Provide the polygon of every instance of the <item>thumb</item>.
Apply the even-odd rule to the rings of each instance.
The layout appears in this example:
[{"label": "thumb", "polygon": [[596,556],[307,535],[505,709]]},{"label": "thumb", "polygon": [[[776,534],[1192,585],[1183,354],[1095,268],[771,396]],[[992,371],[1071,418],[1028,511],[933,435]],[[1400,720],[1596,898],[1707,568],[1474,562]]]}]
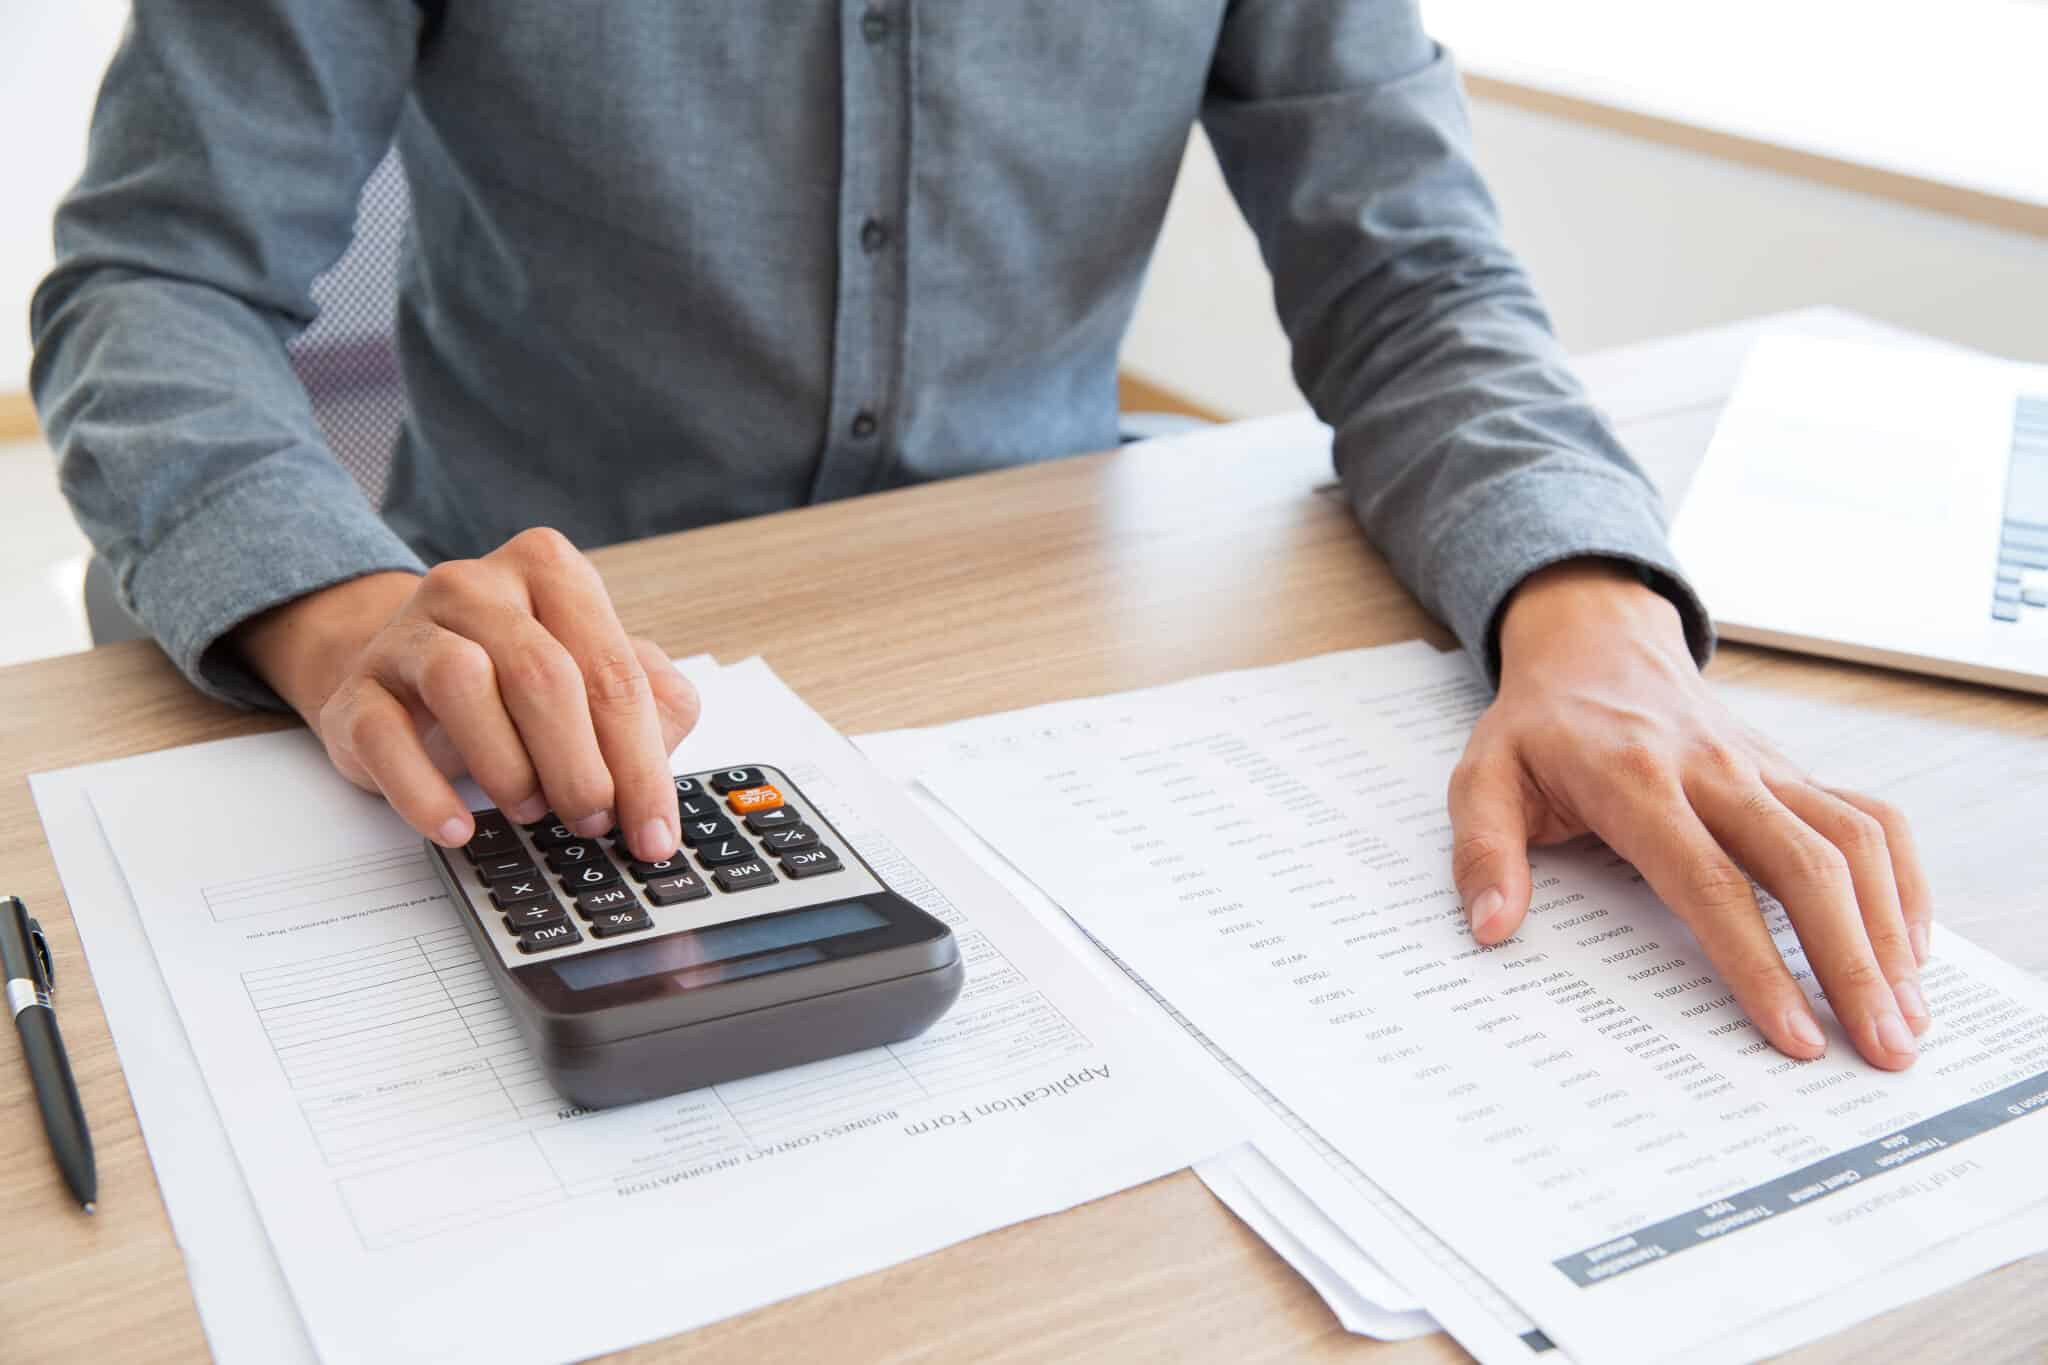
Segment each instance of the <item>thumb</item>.
[{"label": "thumb", "polygon": [[661,721],[665,752],[672,752],[695,726],[701,711],[699,696],[693,684],[675,668],[670,658],[659,645],[646,638],[633,637],[631,643],[649,679],[650,687]]},{"label": "thumb", "polygon": [[1528,858],[1529,813],[1518,761],[1508,754],[1475,757],[1469,753],[1452,777],[1448,804],[1453,830],[1452,871],[1475,939],[1488,946],[1502,941],[1518,930],[1530,904],[1531,888]]}]

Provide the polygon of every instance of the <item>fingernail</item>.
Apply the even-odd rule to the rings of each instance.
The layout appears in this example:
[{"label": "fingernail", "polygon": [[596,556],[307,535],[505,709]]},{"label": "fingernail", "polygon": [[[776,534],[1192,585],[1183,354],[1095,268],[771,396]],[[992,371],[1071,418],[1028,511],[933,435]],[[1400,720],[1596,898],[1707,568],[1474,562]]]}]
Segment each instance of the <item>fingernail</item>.
[{"label": "fingernail", "polygon": [[642,858],[650,862],[668,858],[677,850],[677,835],[665,820],[657,818],[648,821],[642,826],[637,844]]},{"label": "fingernail", "polygon": [[1894,984],[1894,993],[1903,1014],[1915,1033],[1924,1031],[1932,1019],[1923,994],[1917,983],[1910,979],[1904,979]]},{"label": "fingernail", "polygon": [[612,829],[613,821],[609,812],[600,811],[575,822],[571,828],[580,836],[586,838],[596,838]]},{"label": "fingernail", "polygon": [[1916,958],[1917,964],[1924,967],[1929,957],[1929,931],[1925,924],[1916,923],[1909,927],[1909,938]]},{"label": "fingernail", "polygon": [[1472,900],[1468,909],[1471,930],[1477,934],[1500,913],[1504,904],[1504,897],[1498,888],[1489,887]]},{"label": "fingernail", "polygon": [[1812,1016],[1803,1009],[1793,1009],[1785,1015],[1785,1029],[1795,1043],[1807,1049],[1825,1050],[1825,1036]]},{"label": "fingernail", "polygon": [[1875,1017],[1874,1026],[1875,1037],[1881,1051],[1903,1056],[1917,1055],[1919,1049],[1915,1038],[1903,1019],[1898,1014],[1880,1014]]},{"label": "fingernail", "polygon": [[545,796],[537,793],[507,809],[506,814],[515,822],[523,825],[537,822],[547,811]]},{"label": "fingernail", "polygon": [[465,817],[451,817],[438,828],[437,841],[445,847],[457,847],[467,842],[470,830],[470,821]]}]

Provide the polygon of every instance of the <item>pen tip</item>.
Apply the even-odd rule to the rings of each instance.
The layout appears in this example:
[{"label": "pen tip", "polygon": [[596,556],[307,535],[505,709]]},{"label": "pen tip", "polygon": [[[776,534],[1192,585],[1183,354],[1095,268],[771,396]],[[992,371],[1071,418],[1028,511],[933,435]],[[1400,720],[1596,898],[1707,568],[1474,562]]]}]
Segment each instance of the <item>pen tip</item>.
[{"label": "pen tip", "polygon": [[87,1202],[82,1205],[83,1212],[89,1215],[96,1213],[96,1205],[92,1202]]}]

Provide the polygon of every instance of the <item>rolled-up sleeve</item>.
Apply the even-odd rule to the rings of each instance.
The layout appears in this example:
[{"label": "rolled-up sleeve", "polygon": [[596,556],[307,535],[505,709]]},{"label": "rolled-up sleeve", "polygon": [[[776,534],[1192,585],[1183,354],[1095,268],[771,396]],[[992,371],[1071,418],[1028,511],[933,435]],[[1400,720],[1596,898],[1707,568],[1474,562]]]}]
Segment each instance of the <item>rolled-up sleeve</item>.
[{"label": "rolled-up sleeve", "polygon": [[110,569],[118,593],[196,686],[223,699],[274,707],[277,698],[220,643],[234,626],[269,607],[368,572],[422,567],[328,451],[284,344],[312,319],[311,282],[347,248],[360,188],[388,146],[408,87],[422,20],[409,0],[139,0],[98,98],[83,176],[57,212],[56,265],[31,302],[32,390],[77,519]]},{"label": "rolled-up sleeve", "polygon": [[1679,608],[1693,653],[1703,663],[1714,645],[1710,619],[1672,557],[1659,496],[1592,406],[1572,373],[1524,271],[1501,239],[1496,210],[1474,164],[1464,98],[1451,58],[1426,36],[1412,0],[1235,0],[1223,25],[1202,118],[1224,171],[1268,262],[1298,381],[1318,415],[1334,428],[1336,464],[1366,532],[1428,609],[1452,628],[1490,678],[1498,678],[1497,621],[1508,596],[1530,573],[1570,558],[1599,557],[1626,563]]}]

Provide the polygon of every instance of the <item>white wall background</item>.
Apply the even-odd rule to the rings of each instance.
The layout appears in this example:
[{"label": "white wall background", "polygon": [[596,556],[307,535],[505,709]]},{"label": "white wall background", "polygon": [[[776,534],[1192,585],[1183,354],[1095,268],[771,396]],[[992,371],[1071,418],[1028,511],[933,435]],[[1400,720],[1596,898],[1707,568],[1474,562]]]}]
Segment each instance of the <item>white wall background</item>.
[{"label": "white wall background", "polygon": [[85,134],[100,75],[115,47],[128,12],[128,0],[7,0],[0,4],[0,146],[0,392],[25,392],[29,353],[27,307],[35,285],[51,264],[51,211],[83,166]]},{"label": "white wall background", "polygon": [[[1501,207],[1506,235],[1530,269],[1564,341],[1575,350],[1590,350],[1810,304],[1836,304],[1912,329],[2021,359],[2048,363],[2048,239],[1998,230],[1526,111],[1482,101],[1472,111],[1479,158]],[[1124,357],[1129,369],[1229,416],[1250,416],[1298,407],[1302,401],[1288,373],[1286,343],[1272,314],[1268,276],[1203,139],[1195,137]]]}]

